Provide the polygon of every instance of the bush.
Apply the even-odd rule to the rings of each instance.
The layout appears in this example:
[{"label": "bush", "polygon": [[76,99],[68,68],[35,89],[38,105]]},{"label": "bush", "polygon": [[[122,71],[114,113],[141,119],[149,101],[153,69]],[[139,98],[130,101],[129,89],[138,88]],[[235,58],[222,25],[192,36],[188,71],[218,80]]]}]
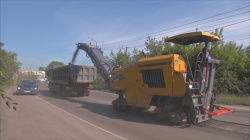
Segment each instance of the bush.
[{"label": "bush", "polygon": [[104,80],[100,74],[97,74],[96,81],[96,83],[91,85],[92,90],[93,89],[100,90],[104,90],[108,89],[108,87]]},{"label": "bush", "polygon": [[221,103],[219,104],[235,105],[245,105],[250,106],[250,98],[248,94],[244,95],[227,94],[226,94],[220,94],[216,96],[216,102],[215,102],[216,104]]}]

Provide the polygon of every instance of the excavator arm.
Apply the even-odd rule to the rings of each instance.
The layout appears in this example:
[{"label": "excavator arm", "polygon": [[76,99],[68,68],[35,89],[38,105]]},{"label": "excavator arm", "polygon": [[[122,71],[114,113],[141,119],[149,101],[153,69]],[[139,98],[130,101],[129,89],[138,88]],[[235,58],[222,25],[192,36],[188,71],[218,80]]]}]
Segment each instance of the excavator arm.
[{"label": "excavator arm", "polygon": [[77,43],[77,49],[74,54],[72,60],[72,64],[74,64],[75,59],[80,49],[85,51],[86,53],[91,59],[94,64],[97,68],[97,72],[101,74],[101,75],[104,79],[107,84],[110,85],[110,83],[109,76],[112,69],[111,68],[108,62],[104,56],[103,53],[100,48],[98,48],[90,44],[84,43]]}]

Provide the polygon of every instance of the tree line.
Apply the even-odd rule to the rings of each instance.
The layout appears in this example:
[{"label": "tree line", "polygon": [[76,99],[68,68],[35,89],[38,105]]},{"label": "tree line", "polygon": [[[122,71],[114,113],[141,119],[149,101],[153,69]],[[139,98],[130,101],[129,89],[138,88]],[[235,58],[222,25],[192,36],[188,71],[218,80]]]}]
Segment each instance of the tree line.
[{"label": "tree line", "polygon": [[5,102],[8,107],[13,109],[16,110],[16,105],[18,105],[18,104],[13,102],[13,100],[9,97],[5,95],[4,90],[2,90],[3,87],[9,85],[13,83],[14,78],[14,74],[17,74],[17,72],[21,65],[21,63],[17,61],[17,54],[13,52],[10,52],[6,51],[2,48],[4,45],[4,43],[2,42],[0,42],[0,98],[5,99],[6,99]]},{"label": "tree line", "polygon": [[4,43],[2,42],[0,42],[0,86],[12,84],[13,82],[14,75],[17,74],[18,71],[22,63],[17,61],[17,53],[13,52],[9,52],[3,49]]},{"label": "tree line", "polygon": [[[215,42],[212,48],[209,49],[210,55],[213,58],[220,60],[220,62],[216,70],[214,85],[214,92],[220,94],[225,94],[229,93],[234,94],[250,94],[250,55],[250,45],[243,48],[243,44],[239,45],[233,41],[225,42],[223,35],[223,29],[217,30],[213,34],[220,37],[220,41]],[[141,58],[146,57],[144,56],[151,57],[162,55],[165,53],[174,53],[180,50],[185,51],[190,59],[201,51],[204,46],[204,43],[199,43],[185,46],[176,44],[169,43],[164,41],[166,39],[157,40],[151,37],[147,37],[145,43],[145,48],[141,50],[134,48],[133,51],[129,51],[120,49],[117,53],[111,51],[110,55],[107,58],[113,66],[122,65],[126,65],[139,60]],[[11,83],[13,80],[13,74],[19,70],[21,63],[16,60],[17,54],[13,52],[7,52],[1,47],[5,44],[1,43],[0,50],[0,85]],[[108,88],[104,81],[102,77],[98,73],[97,78],[97,83],[91,86],[96,89],[106,89]],[[52,65],[65,65],[61,62],[53,61],[46,67],[39,67],[39,70],[43,70],[47,71]]]},{"label": "tree line", "polygon": [[[233,41],[225,42],[223,35],[223,29],[217,30],[212,34],[220,36],[220,41],[215,42],[209,50],[210,56],[221,61],[217,67],[214,84],[214,92],[220,94],[250,94],[250,46],[243,48],[243,44],[239,45]],[[114,65],[126,65],[130,63],[134,62],[146,56],[151,57],[162,55],[168,53],[172,54],[181,50],[187,53],[190,60],[192,57],[197,55],[201,51],[204,46],[204,43],[200,43],[189,45],[181,45],[165,42],[163,37],[162,40],[156,40],[155,38],[147,37],[145,43],[146,49],[140,50],[134,48],[132,52],[120,49],[117,53],[111,52],[109,57],[107,57],[112,63]],[[99,75],[98,80],[99,78],[102,82],[100,82],[95,86],[101,89],[107,87],[102,83],[104,82]]]}]

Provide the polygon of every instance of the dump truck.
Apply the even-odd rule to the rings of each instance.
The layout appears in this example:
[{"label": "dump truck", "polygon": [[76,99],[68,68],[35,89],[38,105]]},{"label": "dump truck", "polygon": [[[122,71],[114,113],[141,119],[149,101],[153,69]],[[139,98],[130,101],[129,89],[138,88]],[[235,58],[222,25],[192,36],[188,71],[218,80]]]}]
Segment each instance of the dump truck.
[{"label": "dump truck", "polygon": [[193,32],[179,35],[168,38],[164,41],[186,46],[195,43],[204,43],[204,47],[201,52],[194,56],[195,60],[194,63],[190,64],[189,59],[185,52],[181,50],[172,54],[168,54],[159,56],[142,58],[137,61],[127,65],[114,68],[111,67],[103,55],[101,48],[98,48],[90,44],[84,43],[78,43],[72,62],[72,64],[79,50],[84,50],[88,55],[106,82],[110,85],[110,89],[114,91],[118,94],[118,98],[112,101],[112,105],[115,110],[120,110],[128,113],[131,108],[136,107],[147,109],[154,106],[154,112],[157,119],[166,121],[172,124],[191,123],[199,123],[211,119],[213,115],[219,115],[233,111],[215,104],[216,94],[213,90],[214,79],[216,67],[219,65],[220,61],[216,59],[208,57],[208,48],[213,46],[213,42],[220,40],[219,37],[207,32]]},{"label": "dump truck", "polygon": [[65,96],[69,96],[73,94],[77,94],[77,96],[89,96],[90,92],[89,91],[91,87],[89,85],[95,83],[97,70],[95,66],[89,66],[77,65],[69,64],[65,66],[52,66],[47,73],[49,83],[48,84],[49,89],[51,93],[57,93],[60,95]]}]

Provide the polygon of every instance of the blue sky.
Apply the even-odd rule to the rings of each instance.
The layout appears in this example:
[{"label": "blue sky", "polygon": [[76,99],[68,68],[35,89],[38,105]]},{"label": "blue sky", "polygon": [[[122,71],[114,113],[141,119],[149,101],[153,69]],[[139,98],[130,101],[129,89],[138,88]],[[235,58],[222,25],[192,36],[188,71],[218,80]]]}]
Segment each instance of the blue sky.
[{"label": "blue sky", "polygon": [[[117,51],[119,48],[132,47],[138,46],[137,49],[143,49],[146,36],[150,36],[160,40],[163,37],[175,35],[179,33],[191,32],[198,28],[203,31],[211,31],[218,27],[229,26],[224,28],[224,37],[225,41],[234,41],[240,45],[248,46],[250,33],[249,24],[250,10],[249,6],[250,4],[249,0],[155,0],[50,0],[0,0],[1,16],[0,41],[5,43],[4,49],[8,51],[16,52],[18,56],[17,59],[23,64],[20,70],[33,69],[37,70],[41,66],[45,67],[52,61],[59,61],[66,64],[70,62],[76,47],[75,43],[82,42],[96,44],[88,36],[97,41],[99,47],[103,49],[106,54],[110,54],[111,50]],[[77,58],[76,64],[83,65],[92,65],[91,61],[85,57],[85,53],[81,51]],[[135,41],[131,41],[131,39],[141,37]],[[218,16],[217,15],[225,12],[229,13]],[[120,41],[129,40],[126,44]],[[235,11],[229,12],[238,8],[243,8]],[[198,22],[194,22],[206,18],[209,18]],[[160,34],[152,34],[158,32]]]}]

